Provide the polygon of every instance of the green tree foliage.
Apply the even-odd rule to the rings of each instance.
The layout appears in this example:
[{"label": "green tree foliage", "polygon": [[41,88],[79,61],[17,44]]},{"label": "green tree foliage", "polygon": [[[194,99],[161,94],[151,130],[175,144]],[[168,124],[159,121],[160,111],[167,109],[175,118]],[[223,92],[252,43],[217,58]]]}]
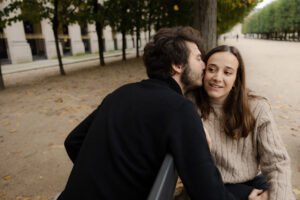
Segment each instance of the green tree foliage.
[{"label": "green tree foliage", "polygon": [[132,20],[131,22],[133,26],[132,27],[132,33],[135,33],[136,37],[136,45],[135,43],[136,49],[136,57],[139,57],[139,48],[140,34],[142,27],[145,27],[146,19],[145,20],[146,12],[146,1],[140,0],[127,0],[130,1],[130,8],[128,8],[132,11],[130,13],[132,16]]},{"label": "green tree foliage", "polygon": [[[8,24],[20,20],[24,20],[32,22],[37,22],[43,19],[47,19],[51,22],[54,34],[61,75],[65,74],[60,52],[58,38],[59,27],[75,23],[83,25],[87,23],[95,23],[99,46],[99,57],[101,65],[105,65],[103,54],[104,48],[103,39],[103,28],[109,24],[112,28],[114,37],[117,32],[122,33],[122,59],[126,60],[126,34],[136,35],[136,40],[137,56],[139,56],[139,41],[141,29],[149,32],[149,39],[151,30],[157,30],[162,27],[194,25],[195,13],[195,9],[200,9],[196,6],[196,2],[202,5],[202,0],[197,1],[193,0],[107,0],[102,1],[94,0],[11,0],[11,2],[0,14],[2,20],[3,16],[7,17],[6,22],[0,21],[1,24]],[[228,30],[238,22],[240,22],[260,0],[218,0],[217,21],[218,26],[217,33],[220,34]],[[215,36],[215,28],[205,35],[211,35]],[[208,25],[215,20],[216,13],[213,20],[207,20]],[[202,32],[204,36],[209,30],[206,28]],[[205,18],[213,19],[208,13]],[[208,9],[202,6],[202,12]],[[10,15],[13,12],[18,14]],[[18,13],[18,9],[23,11]]]},{"label": "green tree foliage", "polygon": [[183,0],[162,0],[160,5],[160,9],[161,11],[158,15],[156,20],[155,29],[157,30],[162,27],[169,26],[167,27],[174,26],[180,26],[191,25],[193,21],[193,12],[194,6],[193,8],[194,2],[190,0],[181,1]]},{"label": "green tree foliage", "polygon": [[109,0],[107,3],[107,9],[109,10],[108,15],[109,13],[109,23],[113,30],[114,30],[121,33],[122,35],[122,60],[126,60],[126,50],[127,46],[126,41],[126,34],[131,32],[129,31],[133,29],[133,25],[131,21],[133,11],[130,8],[130,3],[129,1],[121,0]]},{"label": "green tree foliage", "polygon": [[242,28],[243,33],[250,35],[256,34],[260,38],[270,39],[291,40],[297,39],[296,33],[299,41],[300,31],[300,0],[277,0],[251,16],[247,19],[243,25],[243,30]]},{"label": "green tree foliage", "polygon": [[52,27],[54,34],[56,50],[59,63],[59,66],[61,75],[66,75],[63,65],[62,60],[61,54],[59,46],[59,41],[58,37],[59,27],[61,27],[64,25],[68,25],[77,22],[78,18],[78,13],[80,9],[79,9],[84,3],[83,1],[79,0],[66,0],[62,1],[58,0],[39,0],[39,1],[43,6],[43,10],[41,11],[43,18],[47,19],[52,23]]},{"label": "green tree foliage", "polygon": [[[0,60],[0,90],[6,89],[5,88],[5,86],[3,76],[2,71],[1,58]],[[4,28],[4,25],[2,24],[0,24],[0,30],[4,30],[1,28]]]},{"label": "green tree foliage", "polygon": [[100,65],[104,66],[105,65],[104,56],[104,50],[103,31],[104,27],[108,24],[108,17],[107,19],[108,14],[108,10],[106,4],[106,2],[102,2],[102,3],[97,0],[82,0],[80,6],[77,8],[79,9],[75,20],[82,26],[86,25],[88,23],[94,23],[96,28],[96,33],[98,38],[98,49]]},{"label": "green tree foliage", "polygon": [[243,21],[243,20],[249,13],[261,0],[242,0],[244,1],[238,0],[218,0],[217,23],[217,34],[219,35],[229,30],[235,25],[238,23]]}]

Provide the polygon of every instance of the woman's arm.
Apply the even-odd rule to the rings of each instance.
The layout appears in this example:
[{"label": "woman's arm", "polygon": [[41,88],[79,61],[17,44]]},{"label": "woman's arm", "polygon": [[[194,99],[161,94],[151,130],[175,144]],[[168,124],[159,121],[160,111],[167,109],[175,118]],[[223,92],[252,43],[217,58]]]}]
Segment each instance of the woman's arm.
[{"label": "woman's arm", "polygon": [[281,200],[285,199],[294,200],[295,198],[292,192],[291,179],[290,159],[287,152],[285,147],[282,141],[274,120],[269,104],[265,100],[262,101],[261,110],[259,117],[256,122],[258,124],[257,131],[257,145],[261,168],[262,172],[266,177],[270,185],[269,194],[269,200]]}]

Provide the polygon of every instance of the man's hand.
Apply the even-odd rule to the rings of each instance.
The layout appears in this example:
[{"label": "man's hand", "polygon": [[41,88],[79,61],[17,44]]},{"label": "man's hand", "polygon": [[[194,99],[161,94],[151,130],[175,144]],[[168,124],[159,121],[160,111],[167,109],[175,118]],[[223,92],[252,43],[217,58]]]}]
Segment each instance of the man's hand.
[{"label": "man's hand", "polygon": [[268,200],[268,191],[264,191],[259,189],[253,189],[249,196],[248,195],[248,200]]}]

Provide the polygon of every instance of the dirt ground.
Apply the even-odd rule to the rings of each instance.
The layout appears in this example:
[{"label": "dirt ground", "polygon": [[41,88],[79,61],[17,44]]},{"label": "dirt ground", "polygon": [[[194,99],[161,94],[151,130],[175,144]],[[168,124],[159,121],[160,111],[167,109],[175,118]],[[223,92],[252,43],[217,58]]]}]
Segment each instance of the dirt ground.
[{"label": "dirt ground", "polygon": [[[8,87],[5,91],[0,92],[0,186],[0,199],[36,200],[40,200],[52,199],[58,192],[62,190],[65,184],[71,168],[71,163],[66,154],[63,145],[64,140],[69,132],[99,104],[104,96],[118,87],[123,84],[145,78],[145,71],[143,66],[141,60],[128,60],[126,63],[118,62],[102,67],[97,66],[93,67],[75,66],[76,70],[69,65],[66,69],[68,74],[65,78],[57,74],[58,69],[49,69],[41,71],[26,72],[22,74],[14,74],[5,76],[5,80]],[[31,76],[39,76],[38,80]]]},{"label": "dirt ground", "polygon": [[[7,89],[0,92],[0,200],[46,200],[51,199],[63,189],[70,172],[72,165],[63,147],[64,140],[69,132],[97,106],[106,95],[121,85],[146,78],[145,71],[141,59],[131,59],[125,62],[118,61],[103,67],[95,66],[95,63],[71,65],[66,67],[67,77],[58,76],[58,68],[53,68],[7,75],[4,76]],[[299,51],[300,43],[290,43],[290,44],[274,42],[240,40],[239,42],[231,41],[231,43],[239,47],[244,55],[248,69],[248,78],[250,87],[269,98],[284,142],[292,159],[293,181],[294,190],[300,199],[300,98],[299,90],[300,84]]]}]

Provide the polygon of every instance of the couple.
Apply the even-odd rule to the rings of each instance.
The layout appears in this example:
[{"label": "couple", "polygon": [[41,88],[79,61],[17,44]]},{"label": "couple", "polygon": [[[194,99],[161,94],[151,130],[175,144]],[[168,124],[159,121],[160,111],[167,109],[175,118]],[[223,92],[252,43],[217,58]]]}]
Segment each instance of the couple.
[{"label": "couple", "polygon": [[[207,90],[206,95],[200,95],[199,88],[202,84],[204,65],[200,48],[201,44],[199,32],[189,27],[177,27],[175,28],[164,28],[158,31],[144,49],[143,59],[149,79],[123,86],[106,96],[98,108],[93,112],[70,133],[65,142],[67,152],[74,165],[65,189],[58,198],[59,200],[126,199],[146,200],[164,158],[167,153],[173,156],[176,168],[191,199],[224,200],[231,200],[238,199],[234,193],[236,189],[236,184],[230,189],[230,184],[224,185],[222,179],[235,182],[234,178],[242,182],[250,181],[256,177],[258,163],[265,165],[265,171],[271,170],[271,173],[265,174],[270,184],[270,191],[277,183],[286,195],[290,192],[288,186],[290,179],[288,170],[281,168],[281,163],[286,161],[287,155],[281,143],[273,149],[275,143],[280,135],[271,133],[268,124],[274,125],[272,120],[264,117],[269,114],[258,112],[259,116],[263,116],[264,127],[257,127],[250,107],[244,101],[236,110],[229,110],[234,113],[228,117],[224,117],[224,124],[228,129],[224,129],[218,111],[222,112],[222,108],[228,109],[226,98],[232,95],[224,94],[230,86],[222,80],[217,81],[212,78],[215,73],[219,74],[223,64],[219,66],[221,59],[215,59],[205,72],[204,85]],[[249,156],[241,159],[238,164],[254,159],[252,163],[254,166],[239,167],[231,160],[224,160],[225,156],[220,154],[233,147],[223,143],[224,149],[219,152],[218,142],[228,141],[232,138],[232,143],[243,146],[240,156]],[[211,132],[212,142],[212,158],[205,134],[203,125],[194,104],[182,95],[189,90],[198,88],[194,99],[199,108],[206,127]],[[251,133],[245,138],[244,130],[255,131],[255,128],[266,129],[264,136],[258,136]],[[271,145],[267,146],[258,143],[260,137],[270,138],[267,134],[271,134]],[[250,193],[252,199],[259,199],[267,193],[254,192]],[[217,169],[215,161],[218,167],[219,154],[222,166],[228,167],[227,174],[221,169]],[[217,128],[224,131],[227,135],[221,136],[217,141]],[[210,100],[218,99],[220,91],[224,92],[222,102]],[[275,161],[269,166],[274,151],[282,154],[275,153]],[[231,74],[242,70],[232,67]],[[202,110],[201,103],[204,107],[206,101],[208,105],[207,110]],[[277,179],[282,172],[285,176],[282,180]],[[266,155],[259,154],[261,147]],[[207,64],[213,55],[218,55],[213,53],[208,59]],[[234,88],[245,87],[238,85],[234,85]],[[243,134],[240,134],[238,128],[243,130]],[[275,190],[276,195],[283,192]],[[229,74],[226,63],[226,70],[225,74]],[[243,80],[235,82],[243,84]],[[242,119],[235,119],[239,115]],[[234,134],[230,136],[232,128]],[[234,112],[241,113],[236,116]],[[247,186],[246,182],[241,187]],[[216,122],[213,118],[220,120]],[[224,106],[219,105],[224,102]],[[243,125],[241,128],[238,123]]]}]

